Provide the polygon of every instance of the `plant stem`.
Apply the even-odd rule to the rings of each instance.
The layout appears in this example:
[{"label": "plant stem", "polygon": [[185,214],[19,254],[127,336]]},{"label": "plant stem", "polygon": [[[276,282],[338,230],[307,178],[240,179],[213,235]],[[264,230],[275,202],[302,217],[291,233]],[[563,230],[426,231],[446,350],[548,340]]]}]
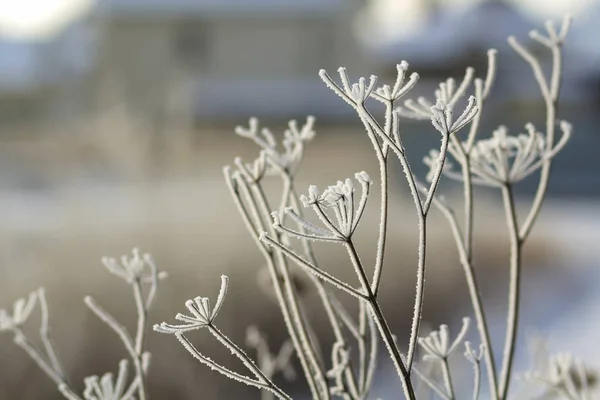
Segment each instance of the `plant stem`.
[{"label": "plant stem", "polygon": [[212,334],[232,352],[261,382],[266,385],[271,392],[281,399],[288,400],[292,400],[289,396],[276,386],[273,383],[263,372],[240,348],[218,329],[214,325],[210,324],[206,326]]},{"label": "plant stem", "polygon": [[[295,326],[292,320],[290,306],[283,292],[279,271],[275,264],[275,257],[276,251],[269,251],[266,245],[261,242],[258,235],[264,230],[264,226],[257,202],[256,192],[252,193],[249,187],[249,183],[240,175],[233,177],[228,169],[224,170],[227,183],[233,198],[240,212],[253,239],[266,260],[273,284],[275,294],[285,323],[309,386],[313,398],[320,399],[319,393],[315,379],[311,371],[308,360],[303,349]],[[247,204],[242,201],[243,197]]]},{"label": "plant stem", "polygon": [[498,392],[496,376],[496,366],[493,353],[490,345],[491,343],[487,321],[483,307],[482,298],[477,282],[475,270],[472,263],[469,259],[465,244],[458,223],[454,214],[451,209],[435,198],[434,203],[444,215],[448,221],[450,225],[459,255],[459,259],[464,271],[470,298],[473,306],[474,314],[477,323],[477,327],[481,342],[484,347],[484,355],[490,390],[490,399],[498,399]]},{"label": "plant stem", "polygon": [[500,388],[499,393],[502,400],[507,398],[516,345],[519,314],[520,287],[521,279],[521,258],[522,242],[519,237],[518,224],[511,184],[507,182],[502,188],[502,194],[506,215],[510,241],[510,271],[507,326],[505,342],[503,353],[503,364],[500,379]]},{"label": "plant stem", "polygon": [[452,400],[456,399],[451,377],[450,369],[447,357],[445,357],[441,360],[442,366],[442,370],[444,382],[447,391],[451,400]]},{"label": "plant stem", "polygon": [[136,370],[136,374],[139,380],[138,392],[139,400],[144,400],[148,398],[147,393],[147,385],[145,377],[145,372],[142,363],[146,333],[146,324],[148,312],[143,297],[140,278],[138,279],[132,284],[138,316],[137,327],[134,346],[135,352],[134,365]]},{"label": "plant stem", "polygon": [[[283,294],[288,305],[290,321],[297,333],[299,344],[301,348],[295,350],[300,350],[299,356],[306,358],[306,363],[309,367],[315,383],[315,387],[318,387],[319,399],[330,400],[330,395],[329,390],[322,366],[318,362],[315,351],[310,340],[307,327],[307,321],[303,319],[299,309],[296,291],[293,284],[286,258],[281,251],[276,251],[275,254],[277,262],[276,264],[283,280]],[[256,183],[252,183],[252,188],[258,201],[258,206],[264,218],[270,218],[270,209],[266,195],[262,187]],[[281,235],[270,225],[271,234],[279,241]],[[274,281],[274,286],[279,283]]]},{"label": "plant stem", "polygon": [[356,271],[361,285],[366,294],[366,300],[369,304],[372,315],[382,338],[389,352],[402,384],[404,393],[407,399],[414,400],[416,399],[409,372],[404,364],[396,342],[382,311],[377,299],[372,292],[366,276],[366,274],[355,247],[351,239],[348,239],[345,245],[353,265]]}]

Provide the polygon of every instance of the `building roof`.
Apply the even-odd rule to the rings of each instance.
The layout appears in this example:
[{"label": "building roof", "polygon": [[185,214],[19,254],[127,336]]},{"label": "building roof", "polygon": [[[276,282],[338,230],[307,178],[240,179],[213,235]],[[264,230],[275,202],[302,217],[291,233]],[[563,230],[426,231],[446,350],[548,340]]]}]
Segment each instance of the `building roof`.
[{"label": "building roof", "polygon": [[284,15],[295,16],[329,14],[335,14],[345,9],[356,2],[340,0],[303,0],[299,1],[293,0],[98,0],[97,9],[110,15],[127,16],[181,16],[193,14],[211,16],[241,16]]}]

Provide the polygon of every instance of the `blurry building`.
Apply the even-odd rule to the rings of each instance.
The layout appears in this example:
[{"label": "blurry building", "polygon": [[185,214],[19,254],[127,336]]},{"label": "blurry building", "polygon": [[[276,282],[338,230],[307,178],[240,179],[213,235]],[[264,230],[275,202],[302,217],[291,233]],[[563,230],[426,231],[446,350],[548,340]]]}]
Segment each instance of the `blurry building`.
[{"label": "blurry building", "polygon": [[79,22],[75,22],[61,30],[57,35],[42,39],[0,39],[0,125],[7,126],[24,123],[35,123],[48,118],[61,118],[65,116],[72,116],[86,110],[92,104],[90,101],[92,93],[87,81],[93,66],[95,49],[90,45],[92,39],[85,25]]},{"label": "blurry building", "polygon": [[[522,73],[528,73],[528,66],[521,62],[508,45],[506,40],[508,36],[513,35],[525,42],[529,41],[528,32],[536,26],[535,22],[529,20],[512,4],[504,0],[485,0],[463,9],[455,9],[430,3],[431,10],[429,22],[413,35],[399,40],[377,50],[385,75],[395,75],[394,65],[401,60],[407,60],[415,70],[425,79],[433,79],[436,83],[450,76],[457,78],[462,77],[467,66],[473,66],[480,74],[485,73],[487,65],[486,51],[493,47],[499,51],[498,76],[503,82],[503,89],[510,89],[512,97],[516,92],[525,91],[530,92],[536,90],[535,82],[523,84]],[[510,80],[511,75],[515,77],[515,81]]]},{"label": "blurry building", "polygon": [[101,37],[97,73],[99,85],[115,85],[126,102],[134,107],[134,111],[152,115],[164,108],[165,93],[183,82],[191,90],[196,117],[202,121],[237,118],[246,120],[251,114],[267,118],[287,119],[311,114],[333,118],[349,113],[348,107],[325,88],[317,75],[320,68],[325,68],[334,73],[340,65],[347,66],[351,72],[365,74],[369,69],[354,34],[353,18],[364,0],[314,0],[292,1],[269,0],[100,0],[91,20],[99,30]]},{"label": "blurry building", "polygon": [[31,114],[40,109],[45,101],[50,96],[50,91],[43,73],[44,71],[39,69],[42,52],[39,44],[27,41],[7,40],[0,40],[0,119],[3,123],[14,122],[27,118]]}]

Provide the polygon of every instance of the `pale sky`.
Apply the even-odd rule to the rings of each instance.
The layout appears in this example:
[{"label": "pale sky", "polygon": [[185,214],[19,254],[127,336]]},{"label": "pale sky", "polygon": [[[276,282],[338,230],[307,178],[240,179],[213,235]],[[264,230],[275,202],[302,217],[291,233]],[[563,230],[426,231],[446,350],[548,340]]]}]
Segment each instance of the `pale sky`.
[{"label": "pale sky", "polygon": [[[41,38],[50,36],[71,20],[75,19],[93,4],[94,0],[0,0],[0,36],[23,38]],[[372,0],[372,12],[381,21],[376,25],[384,36],[395,36],[410,32],[425,18],[425,11],[422,6],[422,0]],[[595,0],[510,0],[527,12],[543,18],[555,16],[570,12],[575,13],[585,5]],[[453,4],[457,7],[465,6],[481,0],[437,0],[441,3]],[[286,0],[290,1],[303,1],[301,0]]]}]

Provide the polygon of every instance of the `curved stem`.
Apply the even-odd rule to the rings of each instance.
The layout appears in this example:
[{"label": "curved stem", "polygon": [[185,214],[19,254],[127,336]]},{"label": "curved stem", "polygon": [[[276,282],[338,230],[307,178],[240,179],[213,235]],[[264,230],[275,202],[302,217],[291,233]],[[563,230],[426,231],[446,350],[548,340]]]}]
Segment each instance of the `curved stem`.
[{"label": "curved stem", "polygon": [[[562,52],[561,44],[555,44],[552,50],[552,55],[553,63],[549,90],[545,77],[541,73],[536,71],[541,70],[537,61],[532,61],[519,52],[530,64],[535,74],[539,84],[545,101],[546,109],[546,151],[550,152],[554,146],[557,116],[557,109],[561,83],[562,69]],[[549,181],[552,163],[552,158],[544,160],[541,168],[539,184],[529,213],[526,217],[519,233],[519,237],[523,240],[528,237],[540,211],[545,197]]]}]

